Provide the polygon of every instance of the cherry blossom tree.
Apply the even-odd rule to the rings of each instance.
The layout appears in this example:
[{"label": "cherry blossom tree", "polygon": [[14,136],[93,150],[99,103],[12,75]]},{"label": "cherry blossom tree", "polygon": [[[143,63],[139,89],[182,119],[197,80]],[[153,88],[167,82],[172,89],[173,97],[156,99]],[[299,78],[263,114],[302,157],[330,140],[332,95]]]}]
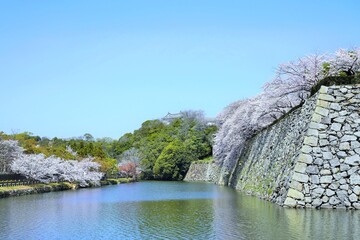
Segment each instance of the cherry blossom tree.
[{"label": "cherry blossom tree", "polygon": [[310,55],[285,64],[281,64],[278,68],[274,79],[264,85],[264,91],[268,97],[273,99],[272,107],[268,112],[276,111],[284,114],[290,109],[304,102],[306,98],[310,95],[311,88],[320,80],[327,76],[329,74],[324,69],[324,65],[328,59],[328,54],[317,54],[315,55]]},{"label": "cherry blossom tree", "polygon": [[18,145],[18,141],[12,140],[2,140],[4,141],[0,141],[0,172],[9,172],[10,168],[10,164],[11,164],[13,160],[20,156],[23,152],[23,148]]},{"label": "cherry blossom tree", "polygon": [[141,158],[140,155],[139,150],[134,148],[130,148],[130,149],[125,151],[120,157],[119,166],[118,164],[119,172],[121,173],[126,177],[130,177],[137,178],[141,171],[140,166],[139,168]]},{"label": "cherry blossom tree", "polygon": [[354,75],[360,71],[360,48],[356,48],[349,50],[343,49],[339,49],[331,59],[329,62],[329,70],[331,75],[339,75],[344,74],[348,76]]},{"label": "cherry blossom tree", "polygon": [[[272,102],[270,101],[266,101],[267,95],[263,93],[251,99],[246,99],[229,105],[220,116],[222,123],[215,137],[215,140],[213,153],[215,160],[223,169],[222,178],[226,179],[230,173],[231,170],[235,165],[245,145],[245,142],[250,138],[258,131],[268,125],[273,121],[273,116],[266,114]],[[274,117],[279,117],[279,113]]]},{"label": "cherry blossom tree", "polygon": [[119,165],[119,169],[120,173],[124,174],[125,177],[131,177],[135,178],[137,175],[137,164],[133,162],[127,161],[120,163]]},{"label": "cherry blossom tree", "polygon": [[93,162],[93,158],[86,158],[81,161],[71,160],[64,160],[60,158],[53,156],[47,157],[42,154],[22,154],[12,162],[11,167],[12,172],[20,174],[32,179],[37,180],[44,183],[64,181],[74,182],[78,182],[82,186],[86,186],[91,183],[92,184],[99,184],[100,179],[102,178],[103,174],[97,171],[100,165],[97,163]]}]

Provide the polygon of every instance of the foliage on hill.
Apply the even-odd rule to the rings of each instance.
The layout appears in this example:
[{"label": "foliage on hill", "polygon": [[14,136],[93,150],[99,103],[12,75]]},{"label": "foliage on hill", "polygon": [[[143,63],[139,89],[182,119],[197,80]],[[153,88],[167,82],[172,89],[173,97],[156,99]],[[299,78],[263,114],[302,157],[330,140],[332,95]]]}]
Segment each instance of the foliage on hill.
[{"label": "foliage on hill", "polygon": [[[141,168],[143,178],[148,179],[171,180],[179,180],[183,179],[192,161],[203,159],[212,155],[212,138],[218,127],[212,125],[208,126],[201,118],[195,117],[184,118],[177,119],[168,124],[158,120],[153,120],[144,122],[140,129],[134,131],[132,134],[128,133],[121,137],[115,146],[115,153],[118,157],[119,161],[131,161],[131,158],[135,159]],[[131,150],[136,156],[129,154]]]}]

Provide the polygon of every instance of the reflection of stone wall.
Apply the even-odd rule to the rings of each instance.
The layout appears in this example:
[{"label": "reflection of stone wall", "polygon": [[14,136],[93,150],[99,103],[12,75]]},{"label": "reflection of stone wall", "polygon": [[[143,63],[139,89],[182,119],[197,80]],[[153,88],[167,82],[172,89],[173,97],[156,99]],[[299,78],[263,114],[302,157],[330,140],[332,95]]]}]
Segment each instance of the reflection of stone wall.
[{"label": "reflection of stone wall", "polygon": [[[319,92],[311,98],[300,108],[292,112],[272,126],[263,130],[247,142],[244,151],[230,177],[228,185],[244,192],[290,207],[346,208],[360,208],[360,141],[360,85],[342,86],[322,87]],[[202,164],[197,166],[193,163],[185,179],[190,180],[219,182],[217,169],[214,164]]]}]

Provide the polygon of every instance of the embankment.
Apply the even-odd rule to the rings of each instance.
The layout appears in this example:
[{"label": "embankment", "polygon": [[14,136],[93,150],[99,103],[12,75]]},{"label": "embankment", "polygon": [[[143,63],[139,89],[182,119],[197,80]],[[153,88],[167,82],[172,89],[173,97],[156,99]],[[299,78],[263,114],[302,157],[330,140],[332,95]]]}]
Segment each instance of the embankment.
[{"label": "embankment", "polygon": [[[79,189],[80,188],[84,188],[75,183],[63,182],[58,183],[40,184],[22,186],[2,187],[0,187],[0,198],[19,196],[25,195],[42,193],[58,191],[73,190]],[[122,178],[118,179],[109,179],[102,181],[101,182],[101,186],[108,185],[114,185],[118,184],[134,182],[134,180],[132,179],[127,179]],[[94,186],[89,185],[88,187],[98,187],[98,185]]]},{"label": "embankment", "polygon": [[[229,186],[252,195],[274,202],[282,206],[293,207],[322,208],[337,208],[360,209],[360,179],[360,85],[341,86],[321,87],[318,93],[307,100],[305,104],[271,126],[261,131],[246,143],[245,148],[236,165],[230,174],[223,174],[223,170],[212,164],[200,166],[192,165],[185,179],[189,181],[210,181],[219,184],[225,183]],[[214,173],[210,178],[208,172]]]}]

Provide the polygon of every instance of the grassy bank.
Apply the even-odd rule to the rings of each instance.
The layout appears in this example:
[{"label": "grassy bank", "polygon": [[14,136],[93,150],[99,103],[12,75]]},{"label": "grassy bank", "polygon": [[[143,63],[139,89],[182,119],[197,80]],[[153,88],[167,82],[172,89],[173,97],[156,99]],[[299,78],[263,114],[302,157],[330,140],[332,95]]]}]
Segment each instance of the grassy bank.
[{"label": "grassy bank", "polygon": [[[78,184],[74,183],[64,182],[59,183],[40,184],[30,185],[14,186],[4,187],[0,187],[0,198],[4,198],[9,197],[26,195],[31,194],[43,193],[48,192],[59,191],[70,190],[74,190],[80,188]],[[118,184],[134,182],[134,180],[129,178],[120,178],[118,179],[109,179],[102,181],[101,182],[101,186],[108,185],[114,185]],[[91,185],[87,187],[97,187],[95,186],[91,186]]]}]

